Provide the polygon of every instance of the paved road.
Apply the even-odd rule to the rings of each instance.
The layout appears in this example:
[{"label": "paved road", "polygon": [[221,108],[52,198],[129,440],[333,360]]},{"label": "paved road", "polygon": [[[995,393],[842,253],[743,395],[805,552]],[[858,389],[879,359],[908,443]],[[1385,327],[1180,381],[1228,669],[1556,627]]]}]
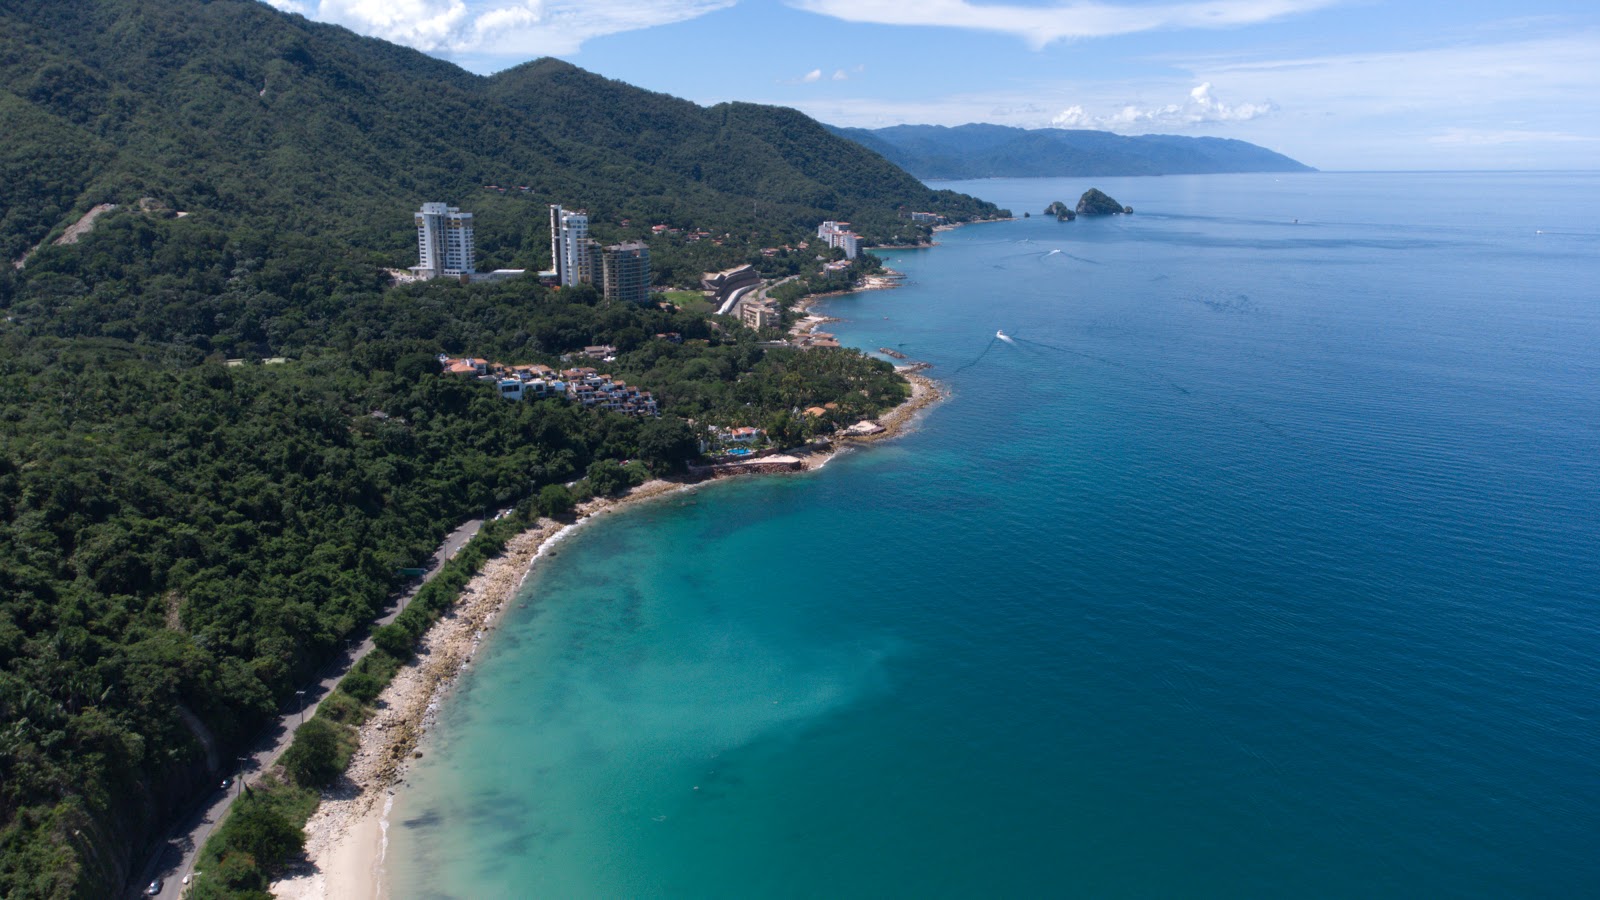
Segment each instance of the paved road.
[{"label": "paved road", "polygon": [[[194,810],[182,820],[159,850],[154,853],[126,893],[130,898],[140,896],[145,886],[158,877],[165,882],[158,896],[164,900],[177,900],[183,892],[182,877],[192,872],[199,852],[242,789],[237,782],[251,783],[286,750],[300,724],[312,716],[321,702],[350,668],[373,648],[369,638],[331,663],[316,683],[305,686],[305,707],[294,704],[266,729],[248,756],[223,761],[224,770],[235,776],[235,785],[226,791],[218,787]],[[437,575],[447,561],[452,558],[477,534],[483,523],[483,519],[474,519],[463,524],[448,536],[432,558],[428,572],[393,600],[388,612],[374,623],[374,627],[391,623],[409,604],[421,587]]]}]

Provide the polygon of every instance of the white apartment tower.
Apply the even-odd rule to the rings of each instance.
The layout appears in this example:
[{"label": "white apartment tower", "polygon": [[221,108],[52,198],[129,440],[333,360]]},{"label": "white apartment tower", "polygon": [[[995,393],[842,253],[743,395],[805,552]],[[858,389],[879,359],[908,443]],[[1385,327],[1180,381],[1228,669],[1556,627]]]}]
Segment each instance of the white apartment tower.
[{"label": "white apartment tower", "polygon": [[419,264],[411,269],[421,278],[468,275],[475,271],[475,252],[473,214],[463,212],[442,202],[428,202],[414,216],[418,234]]},{"label": "white apartment tower", "polygon": [[829,220],[822,223],[817,232],[818,237],[826,241],[829,247],[840,248],[844,250],[847,259],[854,259],[858,256],[859,242],[858,236],[849,230],[849,222],[838,222]]},{"label": "white apartment tower", "polygon": [[550,211],[552,268],[557,272],[559,284],[564,287],[571,287],[581,283],[595,281],[594,256],[588,237],[588,219],[585,211],[566,211],[559,205],[551,204]]}]

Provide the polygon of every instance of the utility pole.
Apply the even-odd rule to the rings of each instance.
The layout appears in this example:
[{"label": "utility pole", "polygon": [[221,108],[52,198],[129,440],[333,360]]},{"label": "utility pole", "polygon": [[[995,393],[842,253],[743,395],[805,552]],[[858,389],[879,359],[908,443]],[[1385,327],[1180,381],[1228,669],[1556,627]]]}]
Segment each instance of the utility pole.
[{"label": "utility pole", "polygon": [[237,780],[238,788],[236,795],[236,799],[242,796],[242,792],[245,776],[244,764],[249,761],[249,757],[236,757],[239,767]]},{"label": "utility pole", "polygon": [[300,699],[300,723],[303,727],[305,720],[305,696],[307,692],[304,690],[297,690],[296,694]]}]

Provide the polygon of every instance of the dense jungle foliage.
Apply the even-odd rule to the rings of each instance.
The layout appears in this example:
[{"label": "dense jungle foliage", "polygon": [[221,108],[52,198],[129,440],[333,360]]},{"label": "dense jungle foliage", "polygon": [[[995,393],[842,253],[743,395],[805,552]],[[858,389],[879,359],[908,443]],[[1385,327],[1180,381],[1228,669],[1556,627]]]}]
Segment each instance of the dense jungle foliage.
[{"label": "dense jungle foliage", "polygon": [[[701,425],[758,425],[788,441],[834,425],[795,414],[832,400],[839,421],[873,415],[906,393],[890,367],[852,352],[764,349],[748,331],[686,312],[604,304],[590,287],[552,292],[529,280],[474,286],[437,282],[391,288],[383,269],[415,262],[414,208],[441,199],[476,213],[480,268],[548,266],[547,203],[589,207],[600,240],[643,237],[653,223],[680,230],[650,240],[658,284],[692,284],[702,271],[748,261],[777,276],[812,267],[816,251],[760,256],[759,247],[800,243],[822,218],[849,219],[868,240],[916,240],[927,232],[899,217],[905,209],[931,209],[957,220],[997,213],[991,205],[926,186],[794,112],[739,103],[704,109],[544,59],[491,78],[248,0],[12,0],[0,7],[0,559],[0,897],[108,897],[123,887],[151,842],[213,779],[197,732],[209,731],[226,759],[375,613],[398,584],[397,569],[419,563],[460,520],[511,504],[561,508],[565,483],[586,474],[596,485],[683,465]],[[604,342],[620,349],[608,371],[655,393],[666,415],[648,421],[543,402],[501,402],[487,385],[439,376],[437,352],[553,364],[573,349]],[[93,205],[118,204],[77,244],[50,243]]]},{"label": "dense jungle foliage", "polygon": [[[819,424],[793,411],[837,399],[841,418],[872,414],[904,397],[904,386],[887,365],[851,352],[762,349],[752,333],[675,311],[600,303],[592,289],[553,292],[527,280],[491,286],[436,282],[255,311],[236,297],[271,297],[246,286],[147,310],[110,304],[56,309],[49,321],[105,332],[92,313],[109,309],[135,323],[130,337],[44,335],[14,324],[0,332],[0,808],[0,890],[8,897],[67,895],[116,881],[128,850],[157,828],[185,794],[159,785],[204,779],[203,753],[182,712],[196,715],[227,746],[243,740],[376,613],[397,582],[396,569],[421,562],[453,523],[582,476],[599,460],[635,460],[664,473],[695,454],[695,433],[687,422],[761,425],[782,438],[801,439]],[[594,343],[613,343],[622,353],[606,370],[656,392],[666,415],[652,420],[586,410],[559,400],[502,402],[488,384],[438,375],[437,350],[557,365],[561,353]],[[282,333],[292,361],[231,367],[193,343],[196,328],[211,331],[206,343],[233,348],[257,339],[240,330]],[[121,242],[117,229],[147,224],[131,212],[69,252],[40,261],[91,258],[99,241]],[[654,337],[670,330],[686,337],[682,344]],[[83,840],[110,845],[85,854]]]}]

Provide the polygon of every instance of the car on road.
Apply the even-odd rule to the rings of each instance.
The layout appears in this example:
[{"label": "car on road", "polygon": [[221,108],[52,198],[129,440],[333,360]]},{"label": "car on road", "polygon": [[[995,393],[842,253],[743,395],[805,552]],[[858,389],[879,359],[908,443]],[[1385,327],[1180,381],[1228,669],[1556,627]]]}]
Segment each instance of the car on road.
[{"label": "car on road", "polygon": [[163,888],[163,881],[160,879],[156,879],[149,884],[143,892],[145,896],[156,896],[160,894]]},{"label": "car on road", "polygon": [[231,787],[233,782],[232,778],[224,778],[220,784],[220,788],[225,791]]}]

